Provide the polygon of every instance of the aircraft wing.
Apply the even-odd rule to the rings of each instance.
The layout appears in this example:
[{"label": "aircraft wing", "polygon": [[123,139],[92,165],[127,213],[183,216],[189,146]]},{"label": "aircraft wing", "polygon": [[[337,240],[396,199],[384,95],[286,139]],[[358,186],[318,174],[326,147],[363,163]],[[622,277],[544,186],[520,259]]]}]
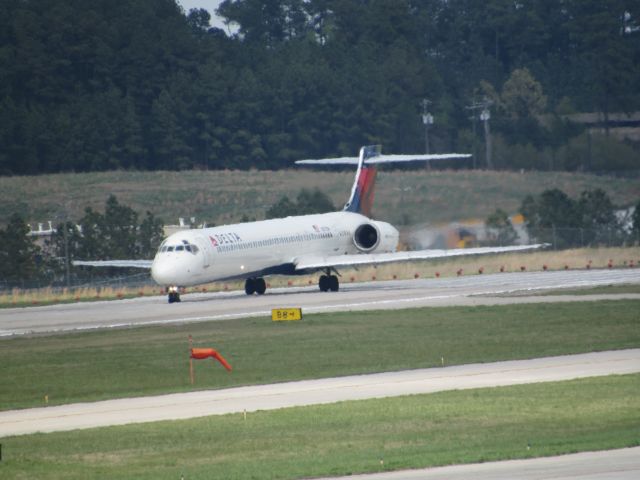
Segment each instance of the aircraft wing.
[{"label": "aircraft wing", "polygon": [[314,269],[336,267],[343,267],[386,263],[419,260],[424,260],[447,257],[460,256],[489,254],[529,250],[543,248],[549,244],[534,244],[519,246],[467,248],[461,249],[405,251],[377,254],[360,254],[344,255],[322,256],[306,256],[298,257],[294,262],[296,270]]},{"label": "aircraft wing", "polygon": [[[425,154],[403,155],[395,154],[379,155],[365,159],[365,164],[393,163],[402,162],[440,160],[466,158],[471,157],[471,154],[446,153],[448,154]],[[340,157],[338,158],[312,159],[299,160],[295,162],[296,164],[319,165],[358,165],[359,161],[359,157]]]},{"label": "aircraft wing", "polygon": [[153,261],[151,260],[114,260],[92,261],[85,261],[75,260],[71,262],[75,266],[109,267],[137,268],[146,269],[151,269]]}]

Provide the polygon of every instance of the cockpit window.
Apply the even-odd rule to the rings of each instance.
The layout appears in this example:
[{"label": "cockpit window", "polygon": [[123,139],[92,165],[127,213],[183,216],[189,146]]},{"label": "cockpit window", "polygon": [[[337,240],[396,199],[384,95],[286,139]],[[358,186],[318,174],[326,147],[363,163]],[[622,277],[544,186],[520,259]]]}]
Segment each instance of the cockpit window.
[{"label": "cockpit window", "polygon": [[160,245],[159,250],[160,253],[171,252],[180,252],[185,251],[189,252],[193,254],[197,254],[199,252],[199,248],[194,244],[189,243],[187,240],[182,240],[182,244],[174,245],[170,245],[168,246],[164,244],[167,242],[164,242]]}]

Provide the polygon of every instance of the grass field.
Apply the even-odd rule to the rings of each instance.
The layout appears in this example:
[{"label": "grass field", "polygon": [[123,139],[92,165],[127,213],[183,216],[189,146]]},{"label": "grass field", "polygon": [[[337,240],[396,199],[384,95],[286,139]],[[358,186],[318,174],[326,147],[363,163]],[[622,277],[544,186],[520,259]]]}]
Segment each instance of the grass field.
[{"label": "grass field", "polygon": [[195,346],[217,348],[235,368],[231,374],[210,361],[196,362],[196,388],[205,389],[354,374],[440,366],[442,357],[447,365],[461,364],[639,347],[640,343],[640,301],[619,301],[487,307],[456,307],[306,315],[302,322],[282,324],[263,318],[162,327],[152,327],[43,337],[0,339],[0,410],[44,405],[45,394],[55,404],[191,390],[188,372],[188,335],[193,334]]},{"label": "grass field", "polygon": [[553,455],[581,451],[612,449],[640,445],[640,374],[583,379],[575,381],[447,392],[442,393],[252,413],[244,420],[242,415],[215,416],[185,421],[176,421],[47,434],[3,438],[3,460],[0,464],[0,477],[4,479],[93,479],[118,478],[155,479],[287,479],[346,474]]},{"label": "grass field", "polygon": [[[61,221],[63,217],[78,220],[87,206],[102,211],[109,194],[114,193],[121,203],[130,206],[141,214],[148,210],[169,224],[177,223],[178,217],[196,217],[198,222],[205,220],[210,223],[221,224],[238,222],[244,217],[262,219],[267,209],[285,194],[293,199],[301,188],[318,188],[329,195],[336,207],[340,209],[347,199],[354,177],[354,171],[332,172],[304,169],[277,171],[196,171],[174,172],[132,172],[122,171],[80,174],[61,174],[24,177],[0,177],[0,225],[5,224],[11,213],[19,213],[29,222]],[[412,171],[380,172],[376,187],[375,217],[398,225],[431,222],[445,222],[471,218],[484,219],[498,207],[510,213],[516,213],[525,195],[538,194],[548,188],[559,188],[575,199],[585,189],[601,188],[609,194],[614,204],[626,207],[635,204],[640,196],[640,186],[638,180],[562,172],[530,172],[444,171],[420,169]]]}]

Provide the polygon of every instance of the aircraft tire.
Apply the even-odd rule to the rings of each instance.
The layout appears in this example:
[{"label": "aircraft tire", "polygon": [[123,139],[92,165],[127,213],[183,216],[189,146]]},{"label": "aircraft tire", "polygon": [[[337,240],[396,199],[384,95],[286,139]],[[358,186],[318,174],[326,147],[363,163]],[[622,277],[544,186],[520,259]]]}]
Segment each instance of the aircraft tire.
[{"label": "aircraft tire", "polygon": [[255,290],[258,295],[262,295],[265,293],[266,289],[266,283],[264,279],[262,278],[257,278],[254,283],[255,285]]},{"label": "aircraft tire", "polygon": [[250,278],[247,278],[245,282],[245,293],[248,295],[253,295],[256,291],[256,283],[254,279]]},{"label": "aircraft tire", "polygon": [[171,303],[180,302],[180,296],[178,292],[169,292],[168,295],[168,303]]},{"label": "aircraft tire", "polygon": [[322,292],[325,292],[329,290],[330,286],[330,277],[326,275],[321,275],[319,279],[319,287]]},{"label": "aircraft tire", "polygon": [[339,291],[339,281],[337,276],[336,275],[332,275],[328,277],[329,282],[328,280],[329,289],[330,291],[335,292]]}]

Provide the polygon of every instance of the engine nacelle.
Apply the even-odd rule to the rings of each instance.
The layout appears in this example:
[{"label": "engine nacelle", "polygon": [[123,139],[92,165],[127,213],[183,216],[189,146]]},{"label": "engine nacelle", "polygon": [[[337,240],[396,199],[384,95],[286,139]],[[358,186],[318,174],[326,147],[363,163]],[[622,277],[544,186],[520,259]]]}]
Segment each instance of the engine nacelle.
[{"label": "engine nacelle", "polygon": [[359,225],[356,229],[353,236],[353,242],[357,249],[362,252],[370,253],[375,251],[379,253],[390,252],[394,252],[397,246],[399,235],[398,231],[391,225],[385,222],[373,221]]}]

